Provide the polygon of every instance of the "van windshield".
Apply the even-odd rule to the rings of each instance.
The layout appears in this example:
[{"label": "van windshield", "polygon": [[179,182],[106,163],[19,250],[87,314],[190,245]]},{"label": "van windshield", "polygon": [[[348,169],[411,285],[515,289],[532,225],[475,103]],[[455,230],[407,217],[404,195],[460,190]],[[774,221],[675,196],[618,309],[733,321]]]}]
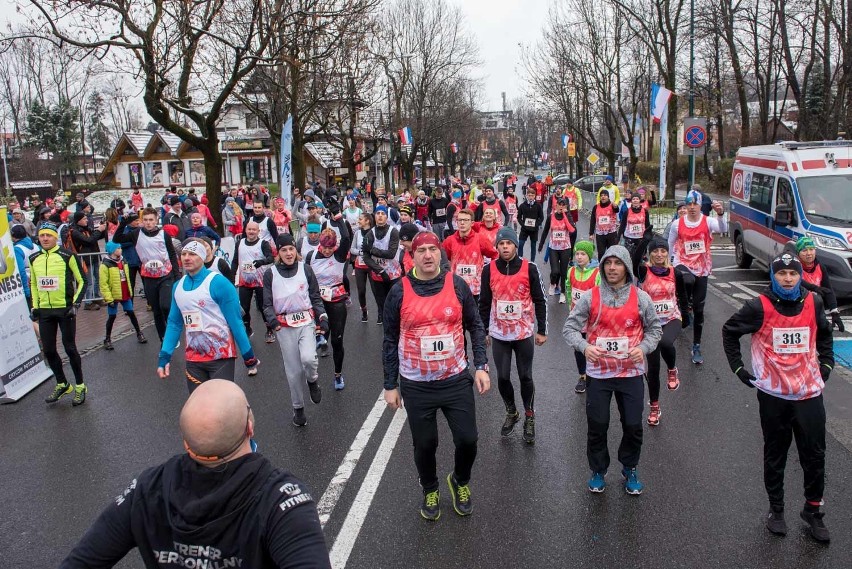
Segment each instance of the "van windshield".
[{"label": "van windshield", "polygon": [[795,181],[798,186],[803,207],[808,218],[817,223],[825,223],[822,219],[846,226],[852,226],[852,174],[836,175],[799,178]]}]

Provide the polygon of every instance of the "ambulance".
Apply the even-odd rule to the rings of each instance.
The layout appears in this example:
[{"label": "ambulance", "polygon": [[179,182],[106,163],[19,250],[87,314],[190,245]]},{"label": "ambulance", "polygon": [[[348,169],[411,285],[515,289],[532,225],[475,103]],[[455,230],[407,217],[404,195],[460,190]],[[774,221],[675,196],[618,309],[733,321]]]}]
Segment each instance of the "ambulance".
[{"label": "ambulance", "polygon": [[772,145],[743,147],[737,153],[733,167],[730,189],[729,235],[735,247],[736,264],[742,268],[749,268],[754,262],[767,270],[772,259],[791,247],[800,236],[809,235],[817,245],[819,262],[830,274],[833,287],[838,296],[852,297],[852,141],[785,142]]}]

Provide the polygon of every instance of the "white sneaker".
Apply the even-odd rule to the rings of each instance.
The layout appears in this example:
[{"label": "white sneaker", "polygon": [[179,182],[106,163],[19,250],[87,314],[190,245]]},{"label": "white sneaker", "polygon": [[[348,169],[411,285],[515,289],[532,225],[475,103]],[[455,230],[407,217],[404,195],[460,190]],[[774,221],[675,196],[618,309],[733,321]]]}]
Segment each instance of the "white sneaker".
[{"label": "white sneaker", "polygon": [[564,293],[561,293],[559,296],[559,304],[566,304],[566,297]]},{"label": "white sneaker", "polygon": [[552,284],[550,286],[549,284],[548,294],[551,296],[555,295],[555,286],[556,285]]}]

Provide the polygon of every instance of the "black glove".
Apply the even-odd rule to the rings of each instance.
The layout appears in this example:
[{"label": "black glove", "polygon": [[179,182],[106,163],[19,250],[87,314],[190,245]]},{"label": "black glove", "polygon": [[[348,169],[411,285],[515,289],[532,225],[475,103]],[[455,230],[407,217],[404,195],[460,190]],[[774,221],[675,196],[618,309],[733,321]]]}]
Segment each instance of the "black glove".
[{"label": "black glove", "polygon": [[832,368],[826,364],[821,364],[819,369],[821,377],[824,383],[828,381]]},{"label": "black glove", "polygon": [[329,331],[329,323],[327,318],[320,318],[318,325],[319,325],[320,329],[324,335],[328,335]]},{"label": "black glove", "polygon": [[388,282],[391,280],[389,276],[386,271],[384,271],[384,270],[380,272],[379,275],[384,282]]},{"label": "black glove", "polygon": [[756,376],[754,376],[744,368],[740,368],[736,373],[736,374],[740,381],[748,387],[753,388],[756,386],[751,382],[756,381]]},{"label": "black glove", "polygon": [[247,368],[251,368],[256,366],[260,363],[258,358],[256,357],[252,357],[250,358],[244,359],[244,363]]},{"label": "black glove", "polygon": [[31,314],[30,316],[32,321],[34,322],[38,321],[39,317],[39,314],[40,310],[36,308],[32,308],[34,309],[31,309]]},{"label": "black glove", "polygon": [[73,305],[69,307],[68,308],[63,316],[65,317],[75,317],[77,312],[78,306],[79,305]]},{"label": "black glove", "polygon": [[264,265],[266,261],[262,260],[254,260],[253,262],[253,266],[256,268],[258,268]]},{"label": "black glove", "polygon": [[845,326],[838,312],[831,313],[832,326],[838,329],[838,331],[842,333],[845,332]]}]

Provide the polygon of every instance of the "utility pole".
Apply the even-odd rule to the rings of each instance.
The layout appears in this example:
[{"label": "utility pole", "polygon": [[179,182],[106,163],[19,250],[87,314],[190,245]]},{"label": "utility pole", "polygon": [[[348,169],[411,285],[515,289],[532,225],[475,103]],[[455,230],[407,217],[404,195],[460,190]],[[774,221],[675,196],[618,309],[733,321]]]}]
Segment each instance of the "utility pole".
[{"label": "utility pole", "polygon": [[[695,57],[694,53],[695,39],[695,0],[690,0],[690,56],[689,79],[689,118],[694,117],[695,106],[694,95],[694,63]],[[689,156],[688,180],[687,191],[691,190],[695,182],[695,150],[693,149]]]}]

